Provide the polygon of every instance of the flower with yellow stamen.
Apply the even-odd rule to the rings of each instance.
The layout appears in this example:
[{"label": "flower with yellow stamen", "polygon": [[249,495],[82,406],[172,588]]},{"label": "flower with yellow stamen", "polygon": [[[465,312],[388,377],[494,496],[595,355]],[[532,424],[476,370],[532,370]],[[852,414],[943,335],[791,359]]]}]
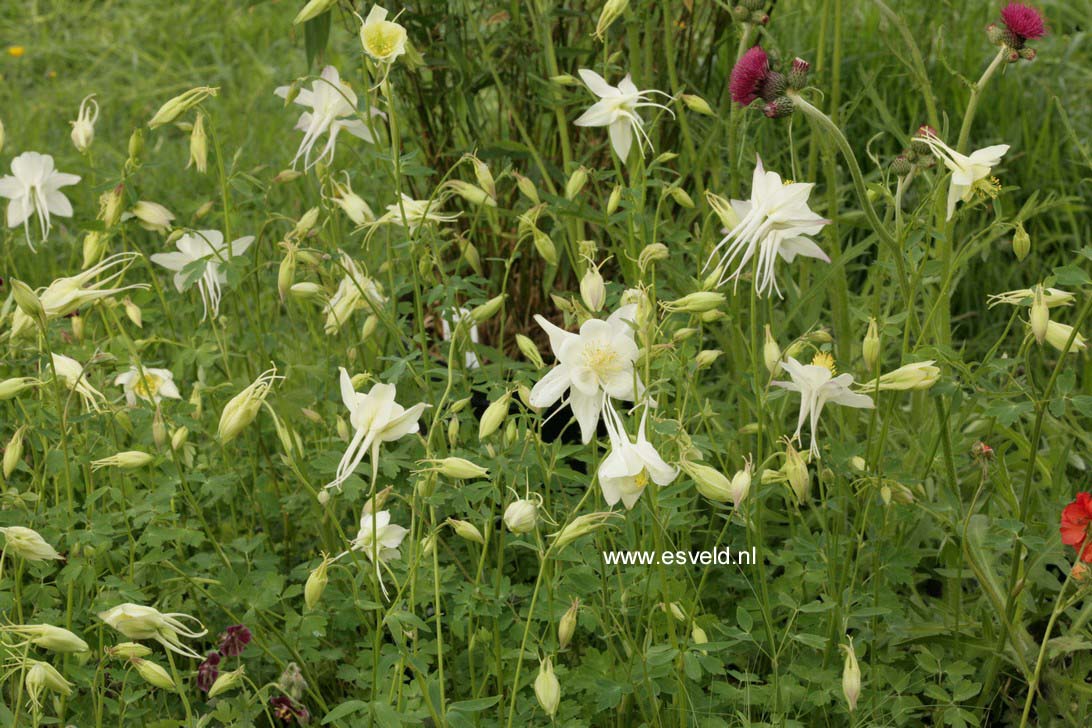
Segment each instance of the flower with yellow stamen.
[{"label": "flower with yellow stamen", "polygon": [[836,367],[834,357],[828,352],[824,352],[820,351],[815,354],[812,360],[811,365],[820,366],[824,367],[830,371],[832,375],[836,374]]}]

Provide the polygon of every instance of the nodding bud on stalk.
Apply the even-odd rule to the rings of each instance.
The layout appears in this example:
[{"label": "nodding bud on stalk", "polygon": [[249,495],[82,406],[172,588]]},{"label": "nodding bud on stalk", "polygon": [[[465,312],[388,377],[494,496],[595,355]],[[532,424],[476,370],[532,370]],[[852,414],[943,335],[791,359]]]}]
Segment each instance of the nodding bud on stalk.
[{"label": "nodding bud on stalk", "polygon": [[211,96],[216,96],[219,91],[219,87],[196,87],[170,99],[160,108],[148,123],[149,128],[153,129],[172,122],[184,113]]},{"label": "nodding bud on stalk", "polygon": [[99,219],[103,220],[104,226],[108,229],[114,227],[120,220],[122,214],[124,198],[123,197],[124,186],[120,184],[110,190],[103,193],[99,199],[100,208],[99,213]]},{"label": "nodding bud on stalk", "polygon": [[720,350],[702,350],[695,356],[695,364],[696,370],[701,370],[709,367],[724,353]]},{"label": "nodding bud on stalk", "polygon": [[503,520],[507,528],[513,533],[522,534],[533,531],[537,524],[538,518],[538,505],[535,501],[528,499],[520,499],[512,502],[506,509],[503,516]]},{"label": "nodding bud on stalk", "polygon": [[319,602],[324,592],[329,580],[327,572],[331,560],[328,555],[324,554],[322,560],[316,568],[312,570],[305,584],[304,591],[305,605],[307,610],[313,610]]},{"label": "nodding bud on stalk", "polygon": [[[1087,346],[1085,338],[1078,332],[1074,332],[1073,327],[1050,320],[1047,327],[1045,339],[1054,348],[1064,353],[1077,353],[1085,350]],[[1073,336],[1072,344],[1067,347],[1068,340]]]},{"label": "nodding bud on stalk", "polygon": [[1044,298],[1043,289],[1042,285],[1036,285],[1035,291],[1030,311],[1029,320],[1031,330],[1038,344],[1042,345],[1046,338],[1047,329],[1049,325],[1050,319],[1049,308]]},{"label": "nodding bud on stalk", "polygon": [[29,643],[42,648],[61,653],[81,653],[90,651],[87,643],[72,632],[66,629],[47,624],[30,624],[26,625],[0,625],[0,632],[12,633],[24,638]]},{"label": "nodding bud on stalk", "polygon": [[484,440],[497,431],[504,422],[507,417],[509,411],[510,393],[506,391],[503,395],[490,404],[486,409],[481,418],[479,428],[479,440]]},{"label": "nodding bud on stalk", "polygon": [[281,243],[286,251],[285,255],[280,264],[278,270],[278,291],[281,302],[283,303],[288,293],[292,290],[297,266],[297,255],[298,247],[294,243]]},{"label": "nodding bud on stalk", "polygon": [[554,672],[551,657],[546,657],[540,664],[540,670],[534,682],[534,689],[538,702],[549,717],[553,718],[559,706],[560,700],[560,684]]},{"label": "nodding bud on stalk", "polygon": [[339,0],[310,0],[299,12],[293,20],[293,24],[296,25],[306,22],[326,12],[336,5]]},{"label": "nodding bud on stalk", "polygon": [[15,469],[22,458],[24,446],[24,436],[28,425],[24,424],[17,429],[8,443],[5,449],[2,464],[2,471],[4,480],[7,480]]},{"label": "nodding bud on stalk", "polygon": [[525,197],[535,205],[540,204],[540,199],[533,181],[526,177],[517,173],[512,173],[515,175],[517,188]]},{"label": "nodding bud on stalk", "polygon": [[85,236],[83,240],[82,250],[83,256],[83,263],[82,267],[86,269],[96,264],[104,255],[106,248],[106,235],[99,231],[89,231]]},{"label": "nodding bud on stalk", "polygon": [[0,527],[0,532],[5,538],[5,545],[4,549],[28,561],[60,560],[64,558],[35,530],[19,526]]},{"label": "nodding bud on stalk", "polygon": [[142,310],[127,296],[122,302],[126,316],[133,324],[139,328],[142,328]]},{"label": "nodding bud on stalk", "polygon": [[629,0],[607,0],[602,9],[595,28],[594,35],[599,41],[604,41],[606,32],[615,21],[624,14],[629,4]]},{"label": "nodding bud on stalk", "polygon": [[0,401],[11,399],[18,396],[25,391],[41,383],[33,377],[16,377],[4,380],[0,380]]},{"label": "nodding bud on stalk", "polygon": [[25,283],[16,279],[11,279],[12,295],[19,310],[28,317],[38,323],[39,327],[44,328],[47,318],[43,304],[36,293]]},{"label": "nodding bud on stalk", "polygon": [[585,167],[581,166],[572,173],[566,183],[564,192],[566,199],[573,200],[581,192],[588,180],[588,171]]},{"label": "nodding bud on stalk", "polygon": [[720,307],[726,302],[726,297],[723,293],[711,291],[699,291],[662,304],[664,309],[670,312],[681,312],[699,314],[711,311]]},{"label": "nodding bud on stalk", "polygon": [[451,527],[460,538],[480,544],[484,545],[484,539],[478,528],[469,522],[452,518],[447,518],[447,524]]},{"label": "nodding bud on stalk", "polygon": [[185,426],[180,426],[173,431],[171,438],[171,449],[177,451],[187,442],[189,431]]},{"label": "nodding bud on stalk", "polygon": [[668,189],[668,193],[677,204],[682,207],[687,209],[691,209],[695,207],[693,200],[689,194],[680,187],[674,186]]},{"label": "nodding bud on stalk", "polygon": [[1031,240],[1029,235],[1021,223],[1017,223],[1015,232],[1012,243],[1014,253],[1019,261],[1023,261],[1031,251]]},{"label": "nodding bud on stalk", "polygon": [[558,629],[558,640],[560,649],[565,650],[571,642],[573,636],[577,625],[580,601],[578,599],[574,599],[570,607],[564,614],[559,622]]},{"label": "nodding bud on stalk", "polygon": [[732,481],[713,467],[684,460],[679,464],[683,471],[687,473],[694,482],[699,493],[703,496],[716,502],[725,503],[732,499]]},{"label": "nodding bud on stalk", "polygon": [[146,657],[152,653],[152,649],[140,643],[132,642],[123,642],[111,647],[106,648],[105,652],[109,656],[114,658],[127,660],[136,657]]},{"label": "nodding bud on stalk", "polygon": [[71,139],[78,152],[85,153],[89,148],[94,138],[94,125],[97,120],[99,109],[98,105],[94,98],[94,93],[83,99],[79,108],[77,120],[70,122],[72,127]]},{"label": "nodding bud on stalk", "polygon": [[506,294],[502,294],[492,298],[476,307],[470,311],[469,316],[470,322],[474,324],[479,324],[489,320],[495,316],[500,310],[506,298]]},{"label": "nodding bud on stalk", "polygon": [[522,334],[516,334],[516,340],[517,346],[524,357],[538,369],[544,368],[544,362],[538,348],[530,338]]},{"label": "nodding bud on stalk", "polygon": [[608,216],[613,215],[617,210],[620,204],[623,191],[622,185],[616,185],[612,190],[606,206],[605,211]]},{"label": "nodding bud on stalk", "polygon": [[468,460],[458,457],[449,457],[441,459],[426,460],[420,461],[431,465],[418,472],[437,472],[446,477],[453,479],[480,479],[488,476],[488,470]]},{"label": "nodding bud on stalk", "polygon": [[218,437],[223,444],[228,443],[240,434],[256,417],[268,395],[274,382],[279,378],[274,367],[262,373],[257,379],[229,401],[222,412],[218,428]]},{"label": "nodding bud on stalk", "polygon": [[870,372],[874,371],[879,359],[880,349],[880,337],[876,320],[870,317],[867,331],[862,344],[862,353],[866,369]]},{"label": "nodding bud on stalk", "polygon": [[795,90],[802,90],[807,84],[807,77],[810,67],[810,63],[798,57],[793,60],[789,73],[786,78],[788,87]]},{"label": "nodding bud on stalk", "polygon": [[621,513],[609,512],[597,512],[578,516],[564,526],[558,531],[549,536],[554,539],[551,550],[557,553],[577,539],[607,525],[607,521],[616,517],[625,518]]},{"label": "nodding bud on stalk", "polygon": [[236,688],[243,680],[245,673],[245,666],[242,666],[232,671],[221,673],[215,680],[208,691],[207,696],[210,699]]},{"label": "nodding bud on stalk", "polygon": [[150,684],[161,689],[174,690],[175,684],[171,676],[163,667],[156,663],[140,657],[134,657],[129,660],[141,677]]},{"label": "nodding bud on stalk", "polygon": [[732,478],[730,488],[731,499],[734,506],[739,507],[749,493],[752,481],[752,477],[751,473],[752,463],[750,457],[745,459],[745,467],[736,472]]},{"label": "nodding bud on stalk", "polygon": [[457,416],[452,416],[449,420],[447,430],[447,437],[449,446],[452,450],[458,445],[460,430],[460,423]]},{"label": "nodding bud on stalk", "polygon": [[41,697],[43,692],[48,690],[66,696],[70,695],[73,687],[53,666],[45,662],[34,660],[27,660],[23,666],[26,671],[24,682],[30,701],[35,708],[40,708],[42,704]]},{"label": "nodding bud on stalk", "polygon": [[861,691],[861,672],[855,652],[852,639],[851,638],[848,644],[839,646],[846,654],[842,677],[842,689],[850,712],[855,711]]},{"label": "nodding bud on stalk", "polygon": [[91,465],[92,472],[107,467],[116,467],[122,469],[136,469],[147,465],[154,461],[154,456],[148,453],[133,450],[135,451],[124,451],[108,457],[93,461]]},{"label": "nodding bud on stalk", "polygon": [[492,207],[496,207],[496,200],[486,191],[480,187],[471,183],[462,180],[455,179],[446,181],[445,186],[456,194],[472,204],[480,206]]},{"label": "nodding bud on stalk", "polygon": [[885,373],[875,380],[862,384],[861,388],[866,391],[877,388],[884,391],[928,390],[939,380],[940,369],[934,365],[934,360],[921,361],[904,365],[895,370]]},{"label": "nodding bud on stalk", "polygon": [[591,312],[598,312],[604,307],[606,295],[604,280],[598,268],[594,265],[589,265],[580,282],[579,287],[582,300]]},{"label": "nodding bud on stalk", "polygon": [[781,353],[780,347],[772,335],[771,329],[769,323],[765,327],[763,351],[764,363],[771,376],[776,375],[780,369]]},{"label": "nodding bud on stalk", "polygon": [[193,165],[198,173],[205,174],[207,170],[207,163],[208,141],[204,126],[204,114],[198,111],[191,131],[189,143],[189,160],[186,167]]}]

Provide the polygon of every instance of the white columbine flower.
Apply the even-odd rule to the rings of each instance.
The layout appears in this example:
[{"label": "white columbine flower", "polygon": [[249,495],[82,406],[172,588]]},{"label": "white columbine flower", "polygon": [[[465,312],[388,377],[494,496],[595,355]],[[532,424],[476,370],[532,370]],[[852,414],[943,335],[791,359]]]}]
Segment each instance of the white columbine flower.
[{"label": "white columbine flower", "polygon": [[73,213],[71,203],[59,188],[79,183],[81,176],[56,172],[52,156],[33,152],[26,152],[15,157],[11,163],[12,175],[0,177],[0,196],[9,199],[6,215],[7,226],[13,228],[23,224],[28,245],[34,250],[30,234],[29,219],[33,213],[37,215],[43,243],[47,239],[51,226],[51,216],[71,217]]},{"label": "white columbine flower", "polygon": [[609,135],[613,149],[623,163],[627,161],[634,134],[638,136],[639,146],[647,145],[651,150],[652,144],[643,128],[643,122],[636,109],[649,106],[663,109],[674,115],[666,106],[652,102],[648,98],[650,94],[661,94],[670,98],[668,94],[655,90],[639,91],[628,73],[616,87],[609,85],[601,75],[588,69],[580,69],[578,73],[591,92],[600,99],[573,122],[576,126],[589,127],[609,126]]},{"label": "white columbine flower", "polygon": [[[133,284],[121,287],[108,287],[117,282],[128,269],[141,255],[134,251],[110,256],[94,266],[74,276],[56,279],[47,287],[36,292],[48,320],[65,316],[100,299],[129,290],[150,288],[148,284]],[[12,316],[11,335],[13,339],[36,331],[36,325],[33,319],[17,307]]]},{"label": "white columbine flower", "polygon": [[[470,320],[469,335],[470,342],[477,345],[480,341],[478,326],[470,317],[471,311],[463,307],[459,307],[441,316],[442,339],[450,342],[453,330],[465,319]],[[464,355],[465,364],[468,369],[474,369],[479,368],[480,362],[475,352],[467,350]]]},{"label": "white columbine flower", "polygon": [[94,98],[94,94],[90,94],[82,100],[79,108],[77,120],[70,122],[72,126],[71,139],[77,150],[82,153],[87,151],[94,139],[94,125],[98,119],[99,107]]},{"label": "white columbine flower", "polygon": [[382,562],[400,557],[399,546],[408,532],[406,528],[391,523],[391,517],[389,511],[383,510],[373,514],[366,507],[362,513],[359,531],[351,543],[351,548],[364,554],[370,559],[377,559]]},{"label": "white columbine flower", "polygon": [[[181,235],[176,244],[179,252],[152,254],[151,261],[174,272],[174,284],[180,293],[196,278],[204,309],[202,320],[206,318],[211,308],[213,319],[218,316],[221,297],[221,286],[228,281],[220,266],[230,258],[242,255],[255,239],[252,235],[234,240],[225,246],[222,232],[213,230],[201,230],[194,233]],[[204,261],[203,271],[198,274],[200,266],[192,265],[199,261]]]},{"label": "white columbine flower", "polygon": [[529,403],[534,407],[550,407],[568,390],[567,400],[580,427],[583,442],[587,444],[593,437],[607,396],[632,402],[645,390],[633,368],[639,352],[630,323],[636,315],[636,304],[629,304],[621,307],[606,320],[590,319],[583,323],[578,334],[567,332],[537,314],[535,319],[548,335],[557,363],[532,389]]},{"label": "white columbine flower", "polygon": [[416,200],[402,192],[401,201],[386,206],[386,212],[370,225],[376,226],[387,223],[405,227],[411,234],[423,225],[431,223],[441,223],[453,221],[459,217],[459,213],[451,214],[440,213],[439,208],[446,199],[442,195],[430,200]]},{"label": "white columbine flower", "polygon": [[97,412],[105,399],[104,395],[93,387],[86,378],[84,367],[77,361],[69,357],[54,353],[52,357],[53,369],[62,382],[71,390],[80,396],[88,407]]},{"label": "white columbine flower", "polygon": [[715,247],[703,270],[713,266],[722,270],[718,286],[729,280],[736,280],[749,269],[749,263],[757,253],[758,259],[754,284],[759,297],[771,287],[781,297],[774,272],[778,256],[790,263],[799,255],[829,262],[829,258],[815,242],[804,236],[817,234],[829,222],[811,210],[806,203],[814,184],[786,182],[775,172],[766,172],[759,157],[753,176],[750,201],[731,200],[731,206],[739,221]]},{"label": "white columbine flower", "polygon": [[29,561],[59,560],[63,558],[38,532],[32,529],[20,526],[0,527],[0,534],[5,535],[5,543],[4,550],[9,551]]},{"label": "white columbine flower", "polygon": [[977,191],[990,197],[996,196],[999,185],[996,179],[990,176],[991,168],[999,164],[1003,155],[1008,151],[1010,145],[996,145],[983,148],[973,152],[969,156],[961,154],[949,147],[937,137],[929,132],[915,138],[919,141],[924,142],[952,173],[947,202],[947,220],[952,218],[957,201],[969,202]]},{"label": "white columbine flower", "polygon": [[605,501],[611,506],[621,500],[627,510],[632,509],[650,481],[659,486],[666,486],[676,478],[678,470],[665,462],[646,437],[647,405],[642,415],[636,442],[632,442],[620,417],[609,402],[603,410],[612,450],[599,466],[598,477]]},{"label": "white columbine flower", "polygon": [[163,398],[180,399],[180,393],[174,381],[172,372],[166,369],[145,367],[140,368],[134,365],[128,371],[118,375],[114,381],[115,385],[123,387],[128,406],[135,406],[138,397],[146,401],[157,403]]},{"label": "white columbine flower", "polygon": [[346,274],[340,282],[337,290],[324,307],[323,312],[326,316],[324,330],[327,335],[336,334],[354,311],[370,306],[381,307],[387,300],[379,283],[364,274],[354,260],[342,250],[340,262]]},{"label": "white columbine flower", "polygon": [[[1026,303],[1030,306],[1036,294],[1036,289],[1020,289],[991,295],[986,299],[990,308],[1000,304],[1019,305]],[[1042,301],[1049,308],[1072,305],[1075,298],[1074,294],[1060,289],[1043,287],[1042,292]]]},{"label": "white columbine flower", "polygon": [[[338,70],[333,66],[325,66],[319,79],[313,82],[311,90],[300,89],[293,102],[311,110],[302,114],[295,128],[304,132],[304,137],[292,162],[293,167],[302,156],[306,169],[323,160],[333,161],[337,134],[343,129],[369,143],[375,142],[371,131],[363,121],[355,117],[357,101],[356,93],[345,83],[341,81]],[[311,159],[311,153],[322,134],[328,134],[329,138],[318,157]],[[275,91],[276,95],[287,99],[289,86],[280,86]],[[379,111],[372,109],[371,115],[383,115]]]},{"label": "white columbine flower", "polygon": [[792,357],[786,357],[782,362],[782,367],[790,375],[791,381],[772,381],[773,385],[792,391],[799,392],[801,396],[801,404],[795,437],[799,438],[804,422],[810,418],[811,454],[819,458],[817,438],[818,419],[827,402],[852,407],[870,409],[875,405],[869,396],[853,392],[850,388],[854,381],[851,374],[833,375],[833,358],[828,354],[817,354],[812,364],[804,365]]},{"label": "white columbine flower", "polygon": [[367,394],[356,392],[345,368],[339,368],[341,392],[344,404],[350,410],[349,421],[354,433],[349,445],[338,466],[335,479],[326,485],[327,488],[339,487],[353,472],[370,450],[372,463],[372,481],[377,478],[379,449],[382,442],[393,442],[406,435],[417,432],[419,428],[419,419],[427,404],[419,403],[407,409],[395,402],[396,386],[377,382]]},{"label": "white columbine flower", "polygon": [[[162,613],[152,607],[128,603],[123,603],[111,609],[99,613],[98,617],[109,626],[131,640],[143,640],[152,639],[158,642],[167,650],[196,659],[200,660],[204,657],[181,643],[180,637],[195,639],[206,635],[207,631],[197,618],[181,613]],[[196,624],[200,631],[196,631],[184,625],[182,619]]]}]

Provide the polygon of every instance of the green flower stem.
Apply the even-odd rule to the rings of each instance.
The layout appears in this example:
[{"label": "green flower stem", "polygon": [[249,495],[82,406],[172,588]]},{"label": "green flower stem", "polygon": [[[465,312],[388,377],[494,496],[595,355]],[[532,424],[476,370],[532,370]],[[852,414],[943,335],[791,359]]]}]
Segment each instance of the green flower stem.
[{"label": "green flower stem", "polygon": [[957,144],[956,151],[962,154],[966,153],[971,128],[983,90],[1008,54],[1007,48],[1002,47],[979,79],[971,88],[971,93],[961,126]]}]

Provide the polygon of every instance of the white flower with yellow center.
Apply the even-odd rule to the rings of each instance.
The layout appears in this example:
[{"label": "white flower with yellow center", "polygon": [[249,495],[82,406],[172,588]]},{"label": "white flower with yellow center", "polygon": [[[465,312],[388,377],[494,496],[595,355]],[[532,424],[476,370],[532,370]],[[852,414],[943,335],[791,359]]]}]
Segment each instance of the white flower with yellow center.
[{"label": "white flower with yellow center", "polygon": [[157,403],[163,398],[180,399],[181,395],[174,381],[172,372],[166,369],[145,367],[139,367],[134,365],[127,371],[117,376],[114,381],[115,385],[123,387],[128,406],[135,406],[138,397],[146,401]]},{"label": "white flower with yellow center", "polygon": [[854,381],[853,376],[849,374],[834,376],[834,360],[829,354],[819,353],[811,364],[803,365],[792,357],[786,357],[782,362],[782,367],[789,375],[792,381],[772,381],[773,385],[801,394],[801,403],[797,427],[794,435],[798,440],[805,421],[810,420],[811,446],[810,453],[819,458],[817,435],[819,417],[825,405],[831,403],[857,408],[871,409],[875,404],[869,396],[853,392],[850,388]]},{"label": "white flower with yellow center", "polygon": [[649,100],[649,94],[660,94],[669,98],[668,94],[655,90],[639,91],[628,73],[616,87],[609,84],[597,72],[581,68],[578,72],[588,89],[600,99],[573,122],[575,126],[590,127],[608,126],[612,148],[622,162],[627,162],[634,135],[638,137],[640,148],[647,146],[651,150],[652,144],[643,126],[643,121],[636,111],[643,107],[654,107],[662,109],[674,116],[669,108]]},{"label": "white flower with yellow center", "polygon": [[174,282],[177,291],[182,292],[196,279],[204,308],[202,321],[208,316],[210,308],[214,319],[218,316],[222,293],[222,285],[228,282],[222,267],[230,258],[242,255],[253,242],[255,236],[245,236],[225,245],[223,233],[215,230],[201,230],[180,236],[176,244],[178,252],[153,254],[149,257],[151,261],[175,273]]},{"label": "white flower with yellow center", "polygon": [[51,229],[51,216],[70,217],[74,214],[72,205],[60,188],[78,183],[82,177],[76,175],[56,172],[52,156],[33,152],[25,152],[15,157],[11,163],[11,175],[0,177],[0,196],[10,200],[6,212],[7,226],[13,228],[23,225],[27,242],[33,252],[34,247],[30,234],[29,220],[32,215],[37,215],[42,241],[46,240]]},{"label": "white flower with yellow center", "polygon": [[[369,143],[374,143],[372,132],[364,121],[356,117],[357,95],[347,84],[341,81],[339,73],[334,66],[325,66],[319,79],[313,82],[311,89],[300,89],[293,102],[310,109],[301,115],[295,128],[305,133],[292,163],[293,168],[300,157],[304,159],[305,169],[308,169],[321,160],[333,161],[337,135],[342,129]],[[316,158],[311,158],[312,151],[322,134],[328,134],[327,143]],[[283,98],[288,97],[290,87],[282,86],[275,89],[275,94]],[[382,115],[379,111],[371,109],[371,116]]]},{"label": "white flower with yellow center", "polygon": [[611,444],[611,451],[598,468],[598,478],[605,500],[610,507],[621,500],[627,510],[633,508],[650,481],[659,486],[666,486],[674,480],[678,473],[678,469],[667,464],[646,437],[647,405],[642,415],[636,442],[632,442],[619,415],[608,401],[604,409],[604,416]]},{"label": "white flower with yellow center", "polygon": [[633,367],[639,353],[631,324],[636,315],[636,304],[628,304],[619,308],[606,320],[590,319],[583,323],[578,334],[566,332],[538,314],[535,319],[548,335],[557,363],[531,390],[530,403],[533,407],[550,407],[568,392],[567,400],[580,427],[583,442],[587,444],[594,436],[606,396],[632,402],[645,390]]},{"label": "white flower with yellow center", "polygon": [[387,20],[388,11],[379,5],[374,5],[361,26],[360,39],[364,50],[375,62],[383,64],[390,64],[406,52],[407,32],[403,26],[393,21]]},{"label": "white flower with yellow center", "polygon": [[952,219],[957,201],[969,202],[976,193],[989,197],[995,197],[999,189],[999,182],[990,175],[992,168],[999,164],[1003,155],[1009,150],[1009,145],[994,145],[977,150],[968,155],[963,155],[949,147],[937,137],[929,132],[918,136],[916,140],[926,143],[937,158],[941,160],[951,173],[947,203],[947,219]]},{"label": "white flower with yellow center", "polygon": [[418,431],[420,415],[430,405],[419,403],[407,409],[395,402],[396,386],[377,382],[367,394],[355,392],[350,376],[344,368],[339,368],[341,394],[345,405],[349,411],[349,422],[355,432],[338,466],[335,479],[324,487],[331,488],[338,487],[347,480],[366,455],[371,454],[373,484],[377,478],[379,450],[382,443],[391,442]]},{"label": "white flower with yellow center", "polygon": [[327,335],[336,334],[355,310],[371,306],[378,307],[383,305],[387,300],[379,283],[364,274],[353,259],[342,251],[340,263],[346,274],[340,282],[337,290],[324,307],[323,312],[326,316],[324,330]]},{"label": "white flower with yellow center", "polygon": [[[778,256],[790,264],[798,255],[830,262],[829,256],[812,240],[805,236],[818,234],[829,222],[811,210],[807,203],[814,184],[783,181],[778,173],[765,171],[761,158],[757,158],[757,164],[753,174],[751,197],[749,201],[731,200],[731,209],[739,220],[713,250],[703,269],[721,269],[718,286],[729,280],[737,281],[749,269],[751,260],[758,255],[754,284],[757,295],[761,296],[770,288],[781,297],[774,272]],[[716,210],[723,220],[725,210]]]}]

